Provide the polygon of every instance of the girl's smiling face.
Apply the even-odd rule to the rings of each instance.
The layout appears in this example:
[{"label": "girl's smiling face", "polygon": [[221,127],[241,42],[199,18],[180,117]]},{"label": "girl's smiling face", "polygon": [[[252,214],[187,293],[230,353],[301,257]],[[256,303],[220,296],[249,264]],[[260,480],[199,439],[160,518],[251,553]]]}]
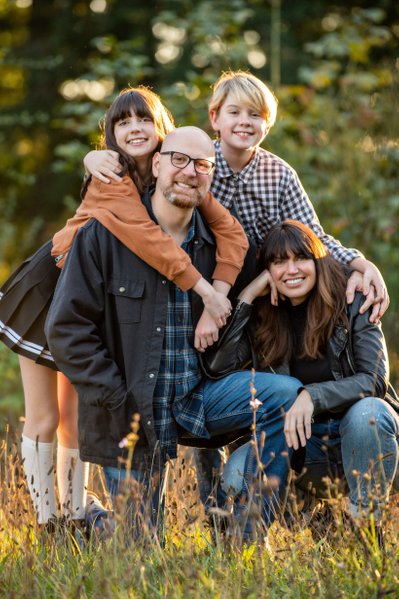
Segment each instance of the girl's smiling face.
[{"label": "girl's smiling face", "polygon": [[174,129],[173,117],[161,101],[159,96],[146,87],[140,86],[136,88],[129,88],[122,90],[112,103],[105,116],[103,123],[103,146],[121,154],[121,164],[124,169],[132,167],[136,173],[135,182],[141,192],[152,180],[152,157],[159,148],[166,135]]},{"label": "girl's smiling face", "polygon": [[140,168],[140,164],[147,164],[149,160],[157,149],[160,140],[153,120],[148,116],[138,117],[132,109],[131,114],[115,122],[114,129],[115,140],[118,146],[136,162],[138,168]]}]

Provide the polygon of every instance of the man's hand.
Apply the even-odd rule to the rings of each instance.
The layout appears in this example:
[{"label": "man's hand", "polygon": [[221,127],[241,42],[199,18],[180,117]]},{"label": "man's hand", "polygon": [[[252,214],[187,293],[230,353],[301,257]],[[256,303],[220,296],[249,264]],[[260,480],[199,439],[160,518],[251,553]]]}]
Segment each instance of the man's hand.
[{"label": "man's hand", "polygon": [[285,416],[285,420],[284,431],[288,447],[293,447],[296,451],[299,447],[298,438],[301,446],[306,447],[306,442],[311,436],[311,424],[314,407],[312,399],[308,391],[302,390],[299,394],[295,402]]},{"label": "man's hand", "polygon": [[210,314],[206,308],[205,308],[198,322],[195,332],[195,336],[194,345],[196,350],[203,353],[207,347],[209,347],[218,340],[219,334],[219,328],[216,323],[214,318]]},{"label": "man's hand", "polygon": [[83,161],[84,163],[86,173],[90,174],[105,183],[109,183],[111,178],[112,179],[119,182],[123,179],[115,173],[121,172],[121,165],[119,161],[119,156],[118,152],[111,150],[101,150],[99,151],[91,151],[85,156]]},{"label": "man's hand", "polygon": [[346,299],[349,304],[353,302],[355,291],[362,291],[366,299],[358,312],[365,313],[373,305],[369,320],[373,323],[378,323],[381,318],[389,306],[389,296],[385,282],[378,268],[372,263],[362,258],[357,258],[351,262],[350,266],[357,270],[352,274],[348,281],[346,293]]}]

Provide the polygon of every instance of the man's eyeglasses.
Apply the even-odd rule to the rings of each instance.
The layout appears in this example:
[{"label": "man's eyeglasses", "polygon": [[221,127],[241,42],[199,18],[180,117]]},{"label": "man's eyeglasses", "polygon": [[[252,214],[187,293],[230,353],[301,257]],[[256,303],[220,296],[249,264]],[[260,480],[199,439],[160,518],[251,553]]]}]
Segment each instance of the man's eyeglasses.
[{"label": "man's eyeglasses", "polygon": [[193,158],[186,154],[180,152],[174,151],[165,151],[159,153],[162,155],[170,155],[171,162],[173,166],[180,169],[184,169],[191,161],[194,163],[194,168],[197,174],[204,175],[210,175],[215,167],[214,163],[208,160],[200,158]]}]

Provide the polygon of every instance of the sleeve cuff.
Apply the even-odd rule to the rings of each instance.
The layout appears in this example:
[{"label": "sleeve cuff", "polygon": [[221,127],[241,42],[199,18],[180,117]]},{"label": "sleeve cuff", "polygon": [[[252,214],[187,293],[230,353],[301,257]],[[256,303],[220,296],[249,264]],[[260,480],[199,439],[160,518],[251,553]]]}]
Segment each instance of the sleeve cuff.
[{"label": "sleeve cuff", "polygon": [[201,275],[195,267],[190,263],[185,270],[174,277],[173,281],[182,291],[186,291],[193,288],[198,281],[202,278]]},{"label": "sleeve cuff", "polygon": [[212,276],[213,280],[217,280],[222,281],[229,284],[233,286],[241,270],[242,269],[230,264],[222,263],[217,263],[214,271]]}]

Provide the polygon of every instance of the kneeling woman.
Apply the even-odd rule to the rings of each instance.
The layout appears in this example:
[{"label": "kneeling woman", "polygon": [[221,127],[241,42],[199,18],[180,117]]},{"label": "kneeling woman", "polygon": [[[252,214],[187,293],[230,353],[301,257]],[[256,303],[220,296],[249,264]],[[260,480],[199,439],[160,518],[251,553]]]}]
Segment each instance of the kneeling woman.
[{"label": "kneeling woman", "polygon": [[[369,313],[359,314],[362,296],[359,292],[352,305],[346,304],[345,297],[347,274],[343,267],[330,256],[320,241],[310,229],[298,221],[286,220],[271,229],[260,252],[260,266],[265,270],[240,294],[238,303],[217,347],[208,351],[207,362],[212,372],[220,374],[241,367],[251,359],[255,368],[293,375],[303,383],[296,401],[286,415],[285,431],[288,447],[295,449],[305,447],[306,484],[311,482],[318,492],[323,490],[325,476],[343,479],[349,491],[350,511],[353,517],[369,515],[371,504],[376,515],[388,497],[398,465],[399,400],[389,381],[389,367],[385,341],[380,325],[369,323]],[[244,461],[246,448],[242,447],[228,461],[229,474],[237,477],[240,459]]]}]

